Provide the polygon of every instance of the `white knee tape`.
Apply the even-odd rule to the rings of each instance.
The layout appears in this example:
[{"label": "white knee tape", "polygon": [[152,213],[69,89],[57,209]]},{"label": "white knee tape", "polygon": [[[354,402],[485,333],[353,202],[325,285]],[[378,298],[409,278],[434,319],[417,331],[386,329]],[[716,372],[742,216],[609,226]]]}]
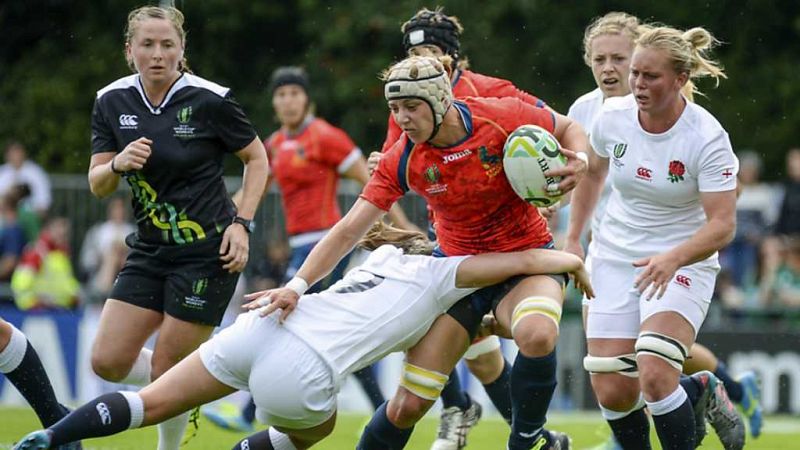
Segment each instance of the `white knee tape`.
[{"label": "white knee tape", "polygon": [[638,377],[638,370],[636,362],[636,354],[633,353],[610,357],[600,357],[588,355],[583,360],[584,369],[591,373],[616,373],[633,378]]},{"label": "white knee tape", "polygon": [[440,394],[449,378],[447,375],[431,370],[416,366],[406,362],[404,365],[403,373],[400,385],[409,391],[421,398],[434,401],[439,398]]},{"label": "white knee tape", "polygon": [[486,354],[501,348],[500,339],[494,335],[490,335],[472,344],[464,354],[463,358],[469,360],[473,360],[484,354]]},{"label": "white knee tape", "polygon": [[618,420],[628,416],[632,413],[641,409],[646,405],[645,401],[641,393],[637,402],[630,410],[621,412],[617,411],[610,410],[605,408],[601,405],[599,405],[603,418],[607,420]]},{"label": "white knee tape", "polygon": [[538,296],[524,299],[516,306],[512,314],[511,332],[513,333],[514,329],[522,319],[530,315],[537,314],[548,318],[552,320],[558,329],[562,311],[562,306],[557,300],[546,297]]},{"label": "white knee tape", "polygon": [[654,356],[662,359],[681,372],[684,362],[688,355],[688,351],[687,347],[677,340],[669,336],[660,333],[644,331],[640,333],[635,345],[636,354]]}]

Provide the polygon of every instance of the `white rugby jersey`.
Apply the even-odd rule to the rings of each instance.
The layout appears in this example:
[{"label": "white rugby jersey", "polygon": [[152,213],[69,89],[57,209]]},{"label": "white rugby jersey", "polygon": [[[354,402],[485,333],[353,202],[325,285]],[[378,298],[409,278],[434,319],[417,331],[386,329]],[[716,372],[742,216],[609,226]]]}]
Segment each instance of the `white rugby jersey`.
[{"label": "white rugby jersey", "polygon": [[415,255],[404,255],[402,251],[390,245],[384,245],[372,252],[364,263],[348,272],[344,278],[322,293],[302,296],[297,307],[284,323],[285,327],[313,348],[331,367],[338,386],[347,375],[371,364],[390,353],[410,348],[425,335],[435,319],[459,300],[478,289],[459,289],[455,285],[457,267],[467,256],[439,258]]},{"label": "white rugby jersey", "polygon": [[[613,189],[598,232],[590,247],[589,254],[601,258],[628,261],[664,252],[687,240],[699,230],[707,221],[700,199],[700,192],[718,192],[735,190],[738,160],[734,154],[727,133],[715,118],[703,108],[689,101],[673,128],[661,134],[648,133],[642,128],[638,119],[638,109],[633,95],[606,99],[593,125],[590,138],[593,148],[601,157],[610,158],[609,171]],[[702,262],[717,266],[717,253]]]},{"label": "white rugby jersey", "polygon": [[[581,96],[571,105],[568,111],[567,116],[580,124],[588,134],[591,130],[595,117],[602,107],[604,99],[603,94],[600,88],[596,89]],[[597,203],[591,221],[591,227],[592,235],[597,234],[600,220],[605,212],[608,199],[610,197],[611,185],[610,177],[606,177],[605,184]]]}]

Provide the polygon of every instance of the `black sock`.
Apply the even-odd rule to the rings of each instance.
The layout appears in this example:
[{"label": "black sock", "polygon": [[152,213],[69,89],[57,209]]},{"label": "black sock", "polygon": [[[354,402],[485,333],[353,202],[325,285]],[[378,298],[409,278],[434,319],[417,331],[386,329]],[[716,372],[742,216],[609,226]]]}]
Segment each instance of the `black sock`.
[{"label": "black sock", "polygon": [[694,413],[690,399],[687,398],[678,408],[668,413],[661,415],[653,415],[653,419],[658,436],[663,450],[695,450],[696,444],[694,418]]},{"label": "black sock", "polygon": [[519,351],[511,371],[510,381],[513,410],[512,428],[508,443],[508,450],[525,449],[530,449],[539,436],[536,430],[541,430],[546,420],[546,414],[556,386],[556,355],[555,351],[543,357],[528,358]]},{"label": "black sock", "polygon": [[252,394],[249,398],[248,402],[242,411],[242,416],[244,420],[248,423],[252,423],[254,421],[256,413],[256,406],[253,399]]},{"label": "black sock", "polygon": [[681,374],[679,382],[685,391],[692,405],[696,405],[705,388],[700,382],[688,376]]},{"label": "black sock", "polygon": [[511,364],[503,357],[504,366],[498,378],[490,383],[483,385],[484,389],[495,407],[507,423],[510,425],[512,420],[512,403],[510,386]]},{"label": "black sock", "polygon": [[610,426],[619,445],[626,450],[650,450],[651,448],[649,435],[650,431],[650,424],[645,412],[645,408],[643,407],[635,411],[620,419],[608,420]]},{"label": "black sock", "polygon": [[729,397],[734,403],[741,403],[744,395],[743,389],[741,383],[733,379],[727,371],[727,366],[722,361],[718,361],[717,367],[713,373],[723,382]]},{"label": "black sock", "polygon": [[131,424],[131,409],[127,399],[121,393],[117,392],[102,395],[80,407],[49,428],[52,433],[51,448],[68,443],[88,438],[107,436],[127,430]]},{"label": "black sock", "polygon": [[246,438],[238,442],[231,450],[274,450],[269,434],[269,429],[268,429],[249,436]]},{"label": "black sock", "polygon": [[444,409],[456,406],[463,410],[469,409],[470,401],[461,387],[460,379],[457,368],[454,368],[450,375],[448,380],[441,393],[441,398]]},{"label": "black sock", "polygon": [[400,429],[390,422],[386,414],[387,403],[383,403],[375,412],[363,432],[359,442],[356,448],[358,450],[398,450],[404,448],[410,437],[413,431],[414,427],[406,429]]},{"label": "black sock", "polygon": [[13,370],[4,374],[31,406],[44,427],[49,427],[65,416],[66,411],[58,402],[49,379],[34,348],[26,341],[27,346],[21,363]]},{"label": "black sock", "polygon": [[367,395],[371,403],[374,411],[375,410],[386,401],[380,389],[377,379],[376,379],[373,366],[369,366],[357,371],[353,373],[361,385],[363,390]]}]

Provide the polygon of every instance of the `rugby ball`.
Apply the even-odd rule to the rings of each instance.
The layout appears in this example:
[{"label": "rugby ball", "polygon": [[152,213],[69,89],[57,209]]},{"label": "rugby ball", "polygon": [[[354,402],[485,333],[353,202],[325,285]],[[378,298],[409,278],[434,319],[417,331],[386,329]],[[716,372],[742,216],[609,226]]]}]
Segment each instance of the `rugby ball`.
[{"label": "rugby ball", "polygon": [[561,182],[561,177],[545,177],[544,172],[549,170],[566,166],[567,162],[566,158],[560,151],[560,144],[552,134],[543,128],[535,125],[522,125],[509,135],[504,145],[503,160],[504,171],[509,183],[518,196],[533,205],[539,207],[546,207],[554,205],[560,200],[561,196],[547,196],[546,185]]}]

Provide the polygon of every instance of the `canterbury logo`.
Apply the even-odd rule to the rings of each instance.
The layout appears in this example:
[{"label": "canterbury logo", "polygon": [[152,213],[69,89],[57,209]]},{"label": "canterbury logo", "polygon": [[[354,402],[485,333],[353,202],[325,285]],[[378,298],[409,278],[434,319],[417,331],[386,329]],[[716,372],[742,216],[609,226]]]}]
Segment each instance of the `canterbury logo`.
[{"label": "canterbury logo", "polygon": [[250,450],[249,439],[244,439],[240,444],[241,450]]},{"label": "canterbury logo", "polygon": [[110,411],[105,403],[99,403],[96,405],[96,409],[100,417],[102,425],[110,425],[112,421]]},{"label": "canterbury logo", "polygon": [[119,116],[119,123],[122,128],[136,128],[138,125],[138,115],[133,115],[123,114]]},{"label": "canterbury logo", "polygon": [[676,283],[677,283],[687,288],[691,288],[691,279],[688,277],[684,275],[677,275],[675,278]]},{"label": "canterbury logo", "polygon": [[644,167],[639,167],[636,172],[638,178],[639,178],[647,180],[651,180],[652,176],[652,170]]}]

